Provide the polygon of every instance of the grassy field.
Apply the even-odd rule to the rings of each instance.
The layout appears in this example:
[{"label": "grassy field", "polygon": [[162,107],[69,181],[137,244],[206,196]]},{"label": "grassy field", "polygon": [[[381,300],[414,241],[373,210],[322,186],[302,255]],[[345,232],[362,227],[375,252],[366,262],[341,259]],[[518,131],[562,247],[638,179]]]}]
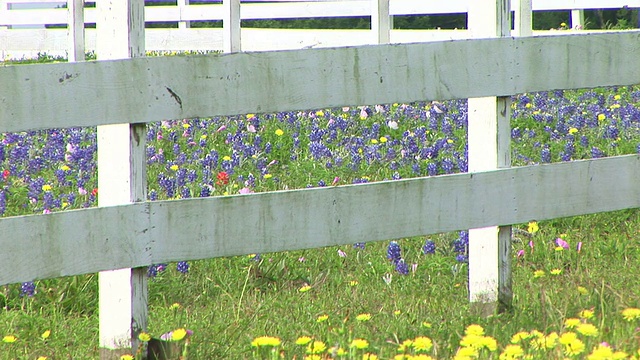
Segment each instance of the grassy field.
[{"label": "grassy field", "polygon": [[[466,231],[348,246],[157,265],[149,267],[150,335],[156,337],[179,328],[193,332],[180,340],[188,359],[319,359],[332,358],[429,359],[517,359],[619,359],[640,357],[640,288],[637,279],[640,269],[640,210],[624,211],[516,225],[513,236],[514,306],[511,311],[486,318],[473,313],[467,299]],[[187,119],[148,124],[147,153],[150,200],[174,199],[369,182],[467,172],[467,110],[465,101],[377,105],[273,114],[247,114],[226,118]],[[640,153],[640,87],[623,87],[603,89],[524,94],[513,97],[512,144],[514,166]],[[0,135],[0,213],[3,217],[96,206],[97,182],[95,129],[60,129]],[[89,359],[98,357],[98,275],[90,275],[3,286],[0,295],[0,359]]]}]

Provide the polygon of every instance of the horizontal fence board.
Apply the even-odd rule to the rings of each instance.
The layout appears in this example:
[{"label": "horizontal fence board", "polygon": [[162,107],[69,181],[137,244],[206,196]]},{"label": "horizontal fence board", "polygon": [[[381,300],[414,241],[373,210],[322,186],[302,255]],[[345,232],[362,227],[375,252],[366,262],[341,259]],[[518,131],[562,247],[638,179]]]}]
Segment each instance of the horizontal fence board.
[{"label": "horizontal fence board", "polygon": [[[354,1],[313,1],[244,3],[241,7],[241,19],[289,19],[296,18],[329,17],[371,16],[371,0],[356,0]],[[173,6],[145,6],[145,21],[149,22],[168,21],[198,21],[223,20],[223,7],[219,4],[210,4],[206,5],[188,5],[183,7]],[[391,15],[417,15],[466,13],[468,9],[468,1],[463,0],[435,1],[391,0],[389,9]],[[26,25],[59,24],[67,23],[66,9],[18,9],[0,11],[0,25]],[[613,9],[625,7],[640,7],[640,0],[582,0],[577,1],[571,0],[562,1],[552,0],[535,0],[532,6],[534,11],[549,10],[598,9]],[[86,8],[85,13],[85,22],[94,24],[96,17],[95,8]]]},{"label": "horizontal fence board", "polygon": [[143,266],[155,263],[322,247],[431,234],[464,229],[498,225],[507,225],[577,215],[640,207],[640,155],[615,157],[503,169],[492,171],[354,185],[220,197],[154,202],[0,219],[0,234],[12,234],[0,237],[0,284],[4,284],[114,269]]},{"label": "horizontal fence board", "polygon": [[[301,29],[264,29],[242,28],[242,47],[244,51],[293,50],[299,49],[366,45],[372,43],[373,36],[371,30]],[[63,29],[13,29],[7,30],[0,29],[0,43],[4,44],[0,52],[0,59],[8,58],[15,59],[36,57],[40,51],[53,56],[66,56],[69,47],[67,31]],[[223,50],[222,29],[186,28],[188,29],[146,29],[145,48],[151,51]],[[391,30],[390,35],[391,43],[407,43],[465,39],[469,38],[468,30],[448,30]],[[94,29],[85,29],[85,47],[87,51],[96,51],[96,33]],[[533,36],[556,35],[569,35],[566,31],[545,31],[533,31]],[[608,30],[580,30],[580,34],[593,33],[604,33]]]},{"label": "horizontal fence board", "polygon": [[640,54],[640,31],[616,33],[539,37],[449,41],[403,45],[378,45],[355,47],[174,57],[153,57],[111,61],[49,64],[32,66],[21,65],[0,67],[0,84],[11,84],[0,88],[0,132],[8,132],[47,128],[102,125],[113,123],[145,122],[207,116],[285,111],[353,105],[509,95],[526,92],[617,85],[640,84],[640,68],[636,65]]}]

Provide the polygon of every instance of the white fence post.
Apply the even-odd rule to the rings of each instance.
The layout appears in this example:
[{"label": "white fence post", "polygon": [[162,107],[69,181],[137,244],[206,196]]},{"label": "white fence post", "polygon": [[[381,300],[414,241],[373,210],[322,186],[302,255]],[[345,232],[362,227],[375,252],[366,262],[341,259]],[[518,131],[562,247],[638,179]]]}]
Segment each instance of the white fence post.
[{"label": "white fence post", "polygon": [[[100,353],[101,359],[118,359],[123,354],[136,352],[138,344],[137,334],[147,328],[147,281],[146,268],[138,268],[100,272],[99,277],[99,307]],[[146,124],[122,124],[98,126],[97,132],[98,150],[98,206],[110,206],[146,200],[146,165],[145,156]],[[143,56],[145,51],[144,32],[144,0],[102,0],[97,3],[97,56],[99,60],[118,59]],[[112,79],[123,84],[136,79]]]},{"label": "white fence post", "polygon": [[[178,0],[177,3],[180,13],[180,18],[182,19],[185,7],[190,4],[190,0]],[[190,28],[191,26],[191,22],[189,21],[179,21],[178,24],[179,29],[183,29]]]},{"label": "white fence post", "polygon": [[575,30],[584,30],[584,10],[580,9],[573,9],[575,10],[571,10],[571,28]]},{"label": "white fence post", "polygon": [[84,0],[68,0],[67,3],[69,20],[68,23],[68,33],[69,41],[68,60],[69,62],[84,61],[85,59],[84,14]]},{"label": "white fence post", "polygon": [[223,0],[223,51],[226,53],[233,53],[241,51],[241,27],[240,0]]},{"label": "white fence post", "polygon": [[514,10],[514,36],[521,36],[521,37],[533,35],[532,12],[532,0],[514,0],[513,6]]},{"label": "white fence post", "polygon": [[390,43],[390,32],[392,25],[389,7],[389,0],[371,0],[371,29],[375,37],[375,44],[386,44]]},{"label": "white fence post", "polygon": [[[473,305],[482,316],[494,313],[498,307],[499,303],[510,304],[512,295],[511,291],[510,256],[511,226],[491,227],[469,230],[469,298]],[[468,146],[469,172],[488,170],[510,166],[510,110],[509,97],[487,97],[485,98],[469,98],[468,103]],[[510,36],[510,0],[475,0],[469,4],[468,27],[472,37],[481,38]],[[502,70],[496,67],[497,72]]]}]

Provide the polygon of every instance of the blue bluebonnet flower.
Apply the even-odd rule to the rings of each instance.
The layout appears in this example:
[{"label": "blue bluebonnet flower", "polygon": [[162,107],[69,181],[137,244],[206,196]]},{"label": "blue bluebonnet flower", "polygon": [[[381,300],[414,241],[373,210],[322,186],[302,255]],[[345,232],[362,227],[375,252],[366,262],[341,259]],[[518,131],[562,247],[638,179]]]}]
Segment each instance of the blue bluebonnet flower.
[{"label": "blue bluebonnet flower", "polygon": [[353,248],[355,249],[359,249],[364,250],[366,245],[367,244],[363,242],[359,242],[354,244],[353,243]]},{"label": "blue bluebonnet flower", "polygon": [[551,153],[548,145],[545,144],[542,149],[541,152],[541,161],[544,163],[550,163],[551,161]]},{"label": "blue bluebonnet flower", "polygon": [[147,276],[150,277],[154,277],[158,275],[158,273],[162,272],[166,269],[167,265],[167,264],[162,263],[160,264],[154,264],[148,267]]},{"label": "blue bluebonnet flower", "polygon": [[461,262],[468,262],[468,256],[462,254],[458,254],[456,257],[456,261]]},{"label": "blue bluebonnet flower", "polygon": [[400,259],[394,264],[396,264],[395,269],[397,272],[403,275],[407,275],[409,273],[409,269],[407,264],[405,263],[404,259]]},{"label": "blue bluebonnet flower", "polygon": [[604,157],[606,156],[603,151],[596,147],[592,147],[591,150],[591,154],[592,158],[599,158]]},{"label": "blue bluebonnet flower", "polygon": [[178,262],[176,267],[177,271],[178,271],[184,274],[188,273],[189,269],[189,264],[185,261],[180,261],[182,262]]},{"label": "blue bluebonnet flower", "polygon": [[35,295],[36,291],[36,286],[34,282],[23,282],[21,286],[21,291],[20,296],[26,296],[31,297]]},{"label": "blue bluebonnet flower", "polygon": [[435,254],[436,248],[435,242],[430,239],[426,239],[425,243],[422,248],[423,253],[426,254]]},{"label": "blue bluebonnet flower", "polygon": [[401,249],[399,245],[396,241],[391,241],[388,246],[387,251],[387,258],[394,263],[396,263],[402,258],[401,253]]}]

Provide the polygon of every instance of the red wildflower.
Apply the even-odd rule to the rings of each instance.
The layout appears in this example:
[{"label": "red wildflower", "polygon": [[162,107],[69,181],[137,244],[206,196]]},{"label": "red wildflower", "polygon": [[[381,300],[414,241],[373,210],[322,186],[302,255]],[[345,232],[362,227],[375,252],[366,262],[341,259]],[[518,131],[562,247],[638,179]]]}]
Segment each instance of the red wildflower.
[{"label": "red wildflower", "polygon": [[5,181],[9,176],[10,174],[10,171],[6,169],[2,172],[2,176]]},{"label": "red wildflower", "polygon": [[91,193],[91,195],[96,196],[98,193],[98,188],[94,188]]},{"label": "red wildflower", "polygon": [[225,185],[229,183],[229,175],[225,172],[219,172],[217,175],[217,179],[216,184],[219,185]]}]

